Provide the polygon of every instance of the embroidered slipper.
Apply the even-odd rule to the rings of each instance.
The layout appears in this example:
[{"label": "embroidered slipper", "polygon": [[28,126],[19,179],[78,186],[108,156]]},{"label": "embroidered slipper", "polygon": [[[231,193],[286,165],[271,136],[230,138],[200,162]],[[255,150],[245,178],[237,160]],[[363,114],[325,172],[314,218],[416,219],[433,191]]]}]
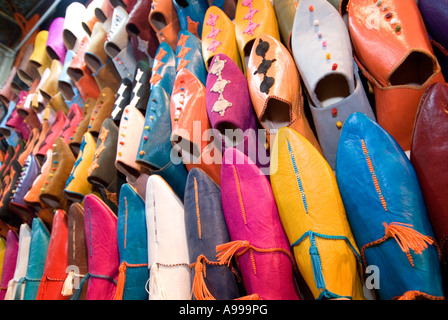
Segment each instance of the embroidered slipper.
[{"label": "embroidered slipper", "polygon": [[[404,151],[409,151],[411,146],[412,134],[415,118],[419,103],[427,87],[434,82],[445,82],[440,66],[434,54],[424,22],[416,2],[411,0],[400,1],[390,0],[373,3],[369,1],[363,0],[354,4],[350,1],[347,8],[349,28],[356,60],[362,72],[374,89],[375,107],[378,123],[395,138]],[[387,49],[382,45],[375,46],[374,51],[371,44],[384,44],[386,40],[388,44]],[[371,39],[368,46],[364,39]],[[420,68],[414,68],[417,64]]]},{"label": "embroidered slipper", "polygon": [[[283,127],[290,127],[305,137],[321,153],[321,148],[309,124],[305,114],[300,75],[295,65],[293,58],[285,46],[278,40],[271,36],[262,34],[255,39],[249,58],[247,65],[247,75],[249,90],[255,112],[261,125],[266,131],[267,140],[269,143],[275,139],[275,135],[278,130]],[[284,83],[290,83],[286,87]]]},{"label": "embroidered slipper", "polygon": [[148,242],[146,221],[145,202],[135,189],[128,184],[121,185],[118,209],[119,207],[117,222],[117,240],[120,259],[119,274],[117,284],[117,289],[115,295],[114,300],[148,300],[148,293],[146,290],[146,283],[149,278],[148,259]]},{"label": "embroidered slipper", "polygon": [[[179,197],[180,199],[184,199],[185,186],[188,172],[183,163],[179,162],[173,161],[173,150],[171,142],[171,132],[170,97],[161,84],[156,84],[151,91],[145,117],[145,121],[143,131],[140,139],[140,143],[136,161],[139,165],[147,169],[152,174],[158,174],[167,182]],[[178,159],[176,155],[175,159]]]},{"label": "embroidered slipper", "polygon": [[[438,247],[435,241],[417,176],[406,154],[387,131],[362,113],[354,113],[348,119],[342,131],[336,162],[336,172],[338,184],[350,225],[361,253],[364,267],[375,266],[381,284],[376,290],[380,299],[391,300],[391,299],[412,300],[419,298],[441,300],[443,295]],[[391,281],[384,281],[385,277]]]},{"label": "embroidered slipper", "polygon": [[236,40],[235,27],[231,19],[218,7],[213,5],[208,8],[204,18],[204,22],[202,32],[202,53],[207,71],[209,71],[210,64],[214,56],[220,53],[224,54],[234,61],[243,72],[243,70]]},{"label": "embroidered slipper", "polygon": [[255,40],[259,35],[264,34],[270,35],[280,41],[280,35],[278,27],[278,23],[274,8],[272,4],[269,0],[239,0],[237,4],[235,18],[235,33],[243,70],[246,75],[247,62]]},{"label": "embroidered slipper", "polygon": [[149,278],[147,283],[150,300],[189,300],[191,293],[190,264],[185,226],[184,209],[183,203],[172,190],[162,177],[155,175],[150,175],[147,181],[145,200],[145,205],[148,247],[148,258]]},{"label": "embroidered slipper", "polygon": [[157,85],[161,85],[167,93],[169,95],[171,95],[173,87],[176,74],[176,61],[175,52],[167,42],[161,42],[157,50],[155,58],[154,58],[150,81],[150,90]]},{"label": "embroidered slipper", "polygon": [[199,300],[230,300],[240,298],[240,293],[238,284],[239,276],[235,269],[224,264],[220,264],[216,257],[216,246],[230,242],[229,234],[223,212],[221,201],[221,190],[205,172],[194,167],[189,173],[187,182],[186,193],[184,202],[185,218],[185,224],[189,255],[190,261],[192,290],[192,298]]},{"label": "embroidered slipper", "polygon": [[265,144],[261,142],[262,138],[259,136],[256,116],[252,104],[246,77],[239,67],[234,61],[224,54],[216,54],[212,60],[210,67],[206,85],[206,103],[208,116],[213,133],[223,153],[226,148],[235,148],[243,152],[260,167],[264,168],[269,167],[269,159]]},{"label": "embroidered slipper", "polygon": [[197,77],[187,69],[183,68],[177,73],[171,98],[170,106],[171,126],[172,130],[171,139],[172,144],[175,151],[179,152],[182,160],[188,170],[194,167],[198,167],[203,170],[219,185],[221,169],[222,156],[213,137],[213,133],[208,119],[206,103],[206,94],[205,87]]},{"label": "embroidered slipper", "polygon": [[[293,28],[292,47],[293,56],[306,88],[306,93],[318,139],[325,158],[334,170],[335,160],[340,132],[347,117],[354,112],[362,112],[375,119],[374,115],[358,74],[358,67],[354,61],[350,37],[347,27],[338,11],[327,1],[323,0],[313,1],[306,0],[298,5]],[[303,40],[310,44],[306,51],[302,45]]]},{"label": "embroidered slipper", "polygon": [[268,179],[250,159],[238,150],[230,148],[224,152],[222,170],[222,181],[221,186],[222,208],[231,241],[216,246],[217,258],[220,263],[229,265],[235,259],[248,295],[265,300],[300,300],[294,277],[296,270],[296,264],[286,235],[281,223],[276,203]]},{"label": "embroidered slipper", "polygon": [[339,299],[364,300],[360,252],[357,246],[349,224],[333,171],[323,156],[301,135],[290,128],[281,128],[277,134],[271,156],[271,174],[270,179],[274,196],[277,204],[281,221],[292,249],[301,275],[315,299]]},{"label": "embroidered slipper", "polygon": [[117,170],[111,170],[111,166],[114,166],[118,139],[118,128],[115,124],[112,119],[108,118],[103,121],[103,123],[99,135],[97,139],[93,158],[87,170],[88,175],[87,180],[93,185],[98,186],[101,188],[107,188],[113,187],[113,183],[116,182],[117,176]]},{"label": "embroidered slipper", "polygon": [[207,71],[202,54],[202,43],[200,39],[190,32],[186,30],[182,30],[179,32],[179,36],[176,49],[176,75],[183,69],[187,69],[199,79],[204,86],[206,81],[207,75]]}]

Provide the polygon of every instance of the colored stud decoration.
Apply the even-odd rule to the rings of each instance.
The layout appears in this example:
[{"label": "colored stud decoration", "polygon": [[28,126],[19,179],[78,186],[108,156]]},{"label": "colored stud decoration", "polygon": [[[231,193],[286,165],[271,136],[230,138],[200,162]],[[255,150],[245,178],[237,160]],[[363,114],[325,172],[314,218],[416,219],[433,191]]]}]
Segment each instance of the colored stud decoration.
[{"label": "colored stud decoration", "polygon": [[401,31],[401,25],[397,25],[395,28],[395,32],[397,32],[397,33]]},{"label": "colored stud decoration", "polygon": [[319,20],[315,19],[317,20],[314,20],[314,24],[313,22],[314,26],[319,26]]},{"label": "colored stud decoration", "polygon": [[322,33],[319,32],[318,34],[318,38],[321,39],[322,39]]},{"label": "colored stud decoration", "polygon": [[397,20],[398,19],[395,18],[391,19],[390,24],[391,22],[391,25],[397,24]]},{"label": "colored stud decoration", "polygon": [[388,5],[384,5],[382,8],[382,11],[387,11],[388,7]]},{"label": "colored stud decoration", "polygon": [[386,19],[388,19],[392,18],[393,14],[390,12],[388,12],[385,16]]},{"label": "colored stud decoration", "polygon": [[145,151],[141,150],[143,151],[139,151],[141,152],[138,154],[143,155],[145,154]]},{"label": "colored stud decoration", "polygon": [[342,122],[340,121],[339,120],[336,124],[337,128],[340,129],[342,128]]},{"label": "colored stud decoration", "polygon": [[314,12],[314,8],[311,4],[309,7],[309,11],[312,12]]},{"label": "colored stud decoration", "polygon": [[336,108],[332,108],[332,112],[331,110],[332,114],[333,115],[331,116],[336,117],[338,113],[338,111]]},{"label": "colored stud decoration", "polygon": [[326,58],[327,60],[331,59],[331,54],[329,53],[326,54]]},{"label": "colored stud decoration", "polygon": [[376,3],[376,6],[380,6],[382,4],[382,0],[378,0]]},{"label": "colored stud decoration", "polygon": [[338,66],[337,62],[336,64],[335,62],[332,66],[332,70],[334,71],[337,70]]},{"label": "colored stud decoration", "polygon": [[323,43],[322,44],[323,48],[326,48],[327,46],[327,41],[325,40],[321,42]]}]

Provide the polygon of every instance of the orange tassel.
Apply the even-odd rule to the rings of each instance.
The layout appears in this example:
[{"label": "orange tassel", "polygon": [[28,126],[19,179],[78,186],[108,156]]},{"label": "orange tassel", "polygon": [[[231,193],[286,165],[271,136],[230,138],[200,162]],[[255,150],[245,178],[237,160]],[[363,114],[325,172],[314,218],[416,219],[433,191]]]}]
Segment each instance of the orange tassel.
[{"label": "orange tassel", "polygon": [[393,222],[388,225],[384,221],[383,225],[385,226],[385,235],[388,237],[392,237],[396,240],[403,252],[405,252],[411,265],[414,266],[412,257],[410,253],[411,248],[415,253],[420,254],[427,248],[428,248],[428,244],[433,245],[434,241],[431,237],[423,235],[416,230],[412,229],[413,225],[402,223],[397,222]]},{"label": "orange tassel", "polygon": [[119,267],[119,274],[117,282],[116,293],[115,292],[114,300],[122,300],[123,298],[123,294],[126,278],[126,263],[124,262],[122,262]]},{"label": "orange tassel", "polygon": [[199,256],[197,261],[195,264],[195,274],[192,287],[192,292],[197,300],[216,300],[208,289],[205,283],[204,277],[206,276],[205,273],[205,266],[201,260],[202,256]]},{"label": "orange tassel", "polygon": [[217,258],[220,263],[223,264],[227,263],[228,267],[230,264],[231,260],[233,256],[239,249],[247,247],[250,245],[248,241],[237,240],[216,246],[217,252]]}]

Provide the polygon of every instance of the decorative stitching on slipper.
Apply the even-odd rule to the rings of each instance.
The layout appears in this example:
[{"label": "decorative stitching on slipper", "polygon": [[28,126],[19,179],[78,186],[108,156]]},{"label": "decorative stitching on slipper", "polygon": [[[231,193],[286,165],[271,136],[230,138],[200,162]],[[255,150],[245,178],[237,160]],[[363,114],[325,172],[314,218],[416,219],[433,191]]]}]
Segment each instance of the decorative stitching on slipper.
[{"label": "decorative stitching on slipper", "polygon": [[302,200],[302,202],[304,206],[305,211],[308,215],[308,207],[306,199],[305,191],[304,191],[302,182],[296,163],[295,159],[289,140],[287,140],[288,148],[288,149],[296,178],[299,188]]},{"label": "decorative stitching on slipper", "polygon": [[194,184],[195,196],[196,212],[197,218],[198,234],[200,240],[201,238],[201,224],[199,207],[198,196],[198,190],[197,181],[195,177],[194,179]]},{"label": "decorative stitching on slipper", "polygon": [[236,172],[235,166],[232,166],[234,174],[238,196],[240,205],[242,211],[242,215],[244,222],[244,224],[247,224],[245,210],[244,203],[242,197],[237,171]]},{"label": "decorative stitching on slipper", "polygon": [[362,147],[370,173],[371,173],[374,185],[377,192],[380,200],[385,211],[388,211],[386,202],[382,193],[382,191],[379,185],[379,184],[371,159],[365,143],[363,139],[361,139]]}]

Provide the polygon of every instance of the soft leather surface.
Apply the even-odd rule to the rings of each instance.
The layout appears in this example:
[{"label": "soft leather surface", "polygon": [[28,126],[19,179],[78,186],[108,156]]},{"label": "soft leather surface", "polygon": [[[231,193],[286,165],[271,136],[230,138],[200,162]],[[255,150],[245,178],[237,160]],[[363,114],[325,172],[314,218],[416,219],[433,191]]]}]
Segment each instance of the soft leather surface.
[{"label": "soft leather surface", "polygon": [[[411,245],[409,254],[405,254],[396,240],[377,241],[385,236],[392,236],[386,230],[384,223],[389,227],[397,223],[407,224],[407,232],[410,240],[399,239],[404,247],[409,241],[422,242],[416,233],[433,239],[433,231],[428,218],[423,197],[415,171],[406,155],[389,133],[363,114],[356,113],[350,116],[342,132],[337,158],[336,169],[338,184],[352,230],[359,248],[363,248],[366,264],[378,266],[380,274],[380,285],[378,292],[381,299],[389,300],[395,298],[400,298],[408,292],[415,292],[416,296],[438,298],[442,297],[440,266],[436,247],[425,241],[427,247],[420,252],[415,252]],[[364,247],[373,243],[377,245]],[[396,236],[400,236],[399,230]]]},{"label": "soft leather surface", "polygon": [[261,173],[260,169],[241,152],[230,147],[224,154],[224,161],[222,167],[222,181],[221,188],[222,206],[231,241],[245,241],[250,245],[249,249],[235,257],[238,263],[246,290],[248,295],[257,294],[262,300],[299,300],[295,285],[294,274],[295,262],[285,233],[282,226],[273,193],[266,176]]},{"label": "soft leather surface", "polygon": [[357,300],[364,299],[361,278],[357,271],[360,265],[360,255],[347,218],[334,173],[322,155],[301,135],[289,128],[281,128],[277,134],[271,158],[271,184],[283,226],[293,250],[299,270],[313,295],[317,299],[334,299],[343,298]]}]

